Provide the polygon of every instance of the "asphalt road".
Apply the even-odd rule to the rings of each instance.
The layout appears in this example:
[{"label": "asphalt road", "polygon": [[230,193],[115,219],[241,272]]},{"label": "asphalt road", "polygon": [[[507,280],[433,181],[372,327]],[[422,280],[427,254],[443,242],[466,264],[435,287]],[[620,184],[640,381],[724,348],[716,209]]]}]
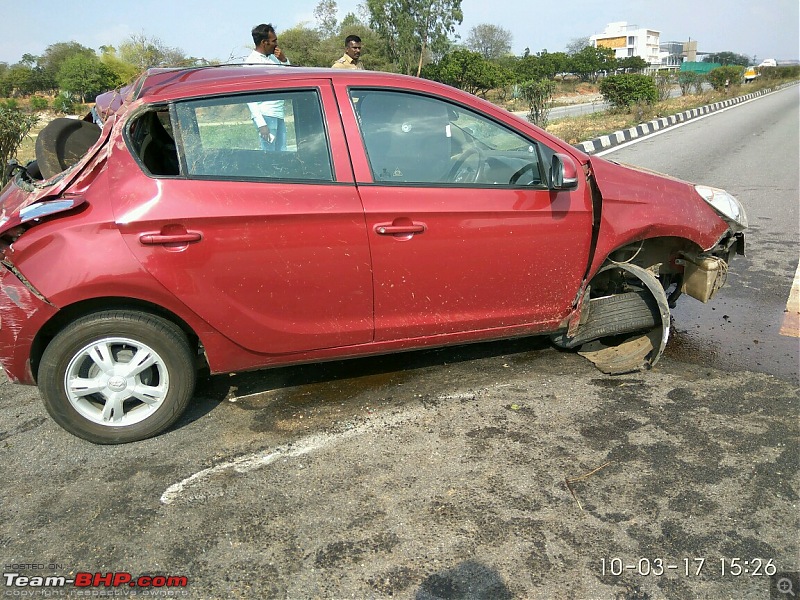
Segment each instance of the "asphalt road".
[{"label": "asphalt road", "polygon": [[798,85],[677,128],[667,129],[638,143],[601,153],[606,158],[670,174],[686,180],[726,189],[744,203],[750,223],[746,236],[746,258],[739,257],[732,262],[727,288],[706,306],[687,298],[673,310],[674,326],[670,352],[678,358],[726,369],[752,369],[797,381],[800,361],[800,343],[797,337],[780,334],[786,315],[787,303],[800,259],[800,209],[798,184],[800,159],[798,111]]},{"label": "asphalt road", "polygon": [[[49,421],[34,390],[0,382],[0,555],[4,572],[29,577],[99,572],[187,578],[186,588],[15,588],[4,574],[3,595],[78,593],[206,598],[600,598],[638,600],[653,598],[768,598],[782,573],[800,571],[797,535],[800,443],[797,370],[772,369],[773,355],[760,356],[741,329],[739,318],[764,324],[763,345],[780,346],[771,332],[787,296],[797,259],[797,87],[617,151],[615,157],[728,189],[747,203],[753,228],[749,257],[733,264],[730,284],[714,304],[674,312],[677,347],[651,371],[619,377],[605,376],[576,354],[558,351],[539,338],[211,378],[201,383],[193,408],[176,428],[150,441],[102,448],[71,437]],[[727,308],[733,304],[750,307],[750,317]],[[799,589],[792,574],[782,579]]]}]

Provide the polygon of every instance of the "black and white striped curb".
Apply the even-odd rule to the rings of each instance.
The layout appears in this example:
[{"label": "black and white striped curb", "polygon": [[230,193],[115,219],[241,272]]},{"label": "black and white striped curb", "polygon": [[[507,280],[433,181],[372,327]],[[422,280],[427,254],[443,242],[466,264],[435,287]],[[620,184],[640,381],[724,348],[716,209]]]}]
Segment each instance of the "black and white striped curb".
[{"label": "black and white striped curb", "polygon": [[677,124],[686,122],[696,118],[752,99],[778,90],[789,85],[796,85],[797,81],[774,88],[767,88],[752,93],[692,109],[667,117],[658,118],[642,124],[588,141],[578,143],[574,146],[588,154],[592,154],[656,132]]}]

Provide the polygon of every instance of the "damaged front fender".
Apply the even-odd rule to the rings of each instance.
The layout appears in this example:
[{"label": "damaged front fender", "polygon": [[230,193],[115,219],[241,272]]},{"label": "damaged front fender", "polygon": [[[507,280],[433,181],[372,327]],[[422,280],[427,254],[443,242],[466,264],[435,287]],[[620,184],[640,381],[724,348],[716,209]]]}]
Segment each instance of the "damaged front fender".
[{"label": "damaged front fender", "polygon": [[[619,374],[650,369],[655,365],[663,353],[669,337],[670,323],[670,312],[667,296],[660,282],[652,272],[630,263],[611,263],[598,270],[597,275],[612,270],[621,270],[634,278],[644,286],[637,290],[588,300],[588,315],[574,333],[570,331],[552,338],[554,343],[563,348],[580,347],[579,354],[591,361],[603,372],[609,374]],[[617,304],[614,310],[604,310],[600,307],[612,302]],[[622,319],[620,315],[634,313],[636,318]]]}]

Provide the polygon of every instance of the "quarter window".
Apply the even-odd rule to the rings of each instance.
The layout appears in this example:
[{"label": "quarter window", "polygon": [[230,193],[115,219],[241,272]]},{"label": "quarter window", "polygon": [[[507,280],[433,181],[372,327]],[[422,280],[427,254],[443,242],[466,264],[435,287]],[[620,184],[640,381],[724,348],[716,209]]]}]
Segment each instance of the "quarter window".
[{"label": "quarter window", "polygon": [[255,95],[197,100],[182,102],[176,108],[187,175],[218,178],[318,181],[331,181],[333,177],[328,140],[318,94],[312,90],[285,92],[267,92]]}]

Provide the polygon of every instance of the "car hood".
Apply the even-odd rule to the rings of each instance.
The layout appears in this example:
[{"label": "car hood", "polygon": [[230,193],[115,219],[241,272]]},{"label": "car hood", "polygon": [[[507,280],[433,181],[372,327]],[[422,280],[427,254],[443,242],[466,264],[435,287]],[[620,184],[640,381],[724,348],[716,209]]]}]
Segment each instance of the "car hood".
[{"label": "car hood", "polygon": [[687,188],[692,189],[693,184],[667,174],[637,166],[603,159],[591,156],[590,163],[597,177],[597,183],[604,198],[627,198],[631,200],[638,198],[649,201],[665,194],[685,193]]},{"label": "car hood", "polygon": [[589,161],[602,201],[602,228],[624,230],[633,239],[644,239],[648,237],[671,236],[689,239],[705,250],[712,247],[729,231],[729,226],[698,193],[693,184],[668,175],[591,156]]}]

